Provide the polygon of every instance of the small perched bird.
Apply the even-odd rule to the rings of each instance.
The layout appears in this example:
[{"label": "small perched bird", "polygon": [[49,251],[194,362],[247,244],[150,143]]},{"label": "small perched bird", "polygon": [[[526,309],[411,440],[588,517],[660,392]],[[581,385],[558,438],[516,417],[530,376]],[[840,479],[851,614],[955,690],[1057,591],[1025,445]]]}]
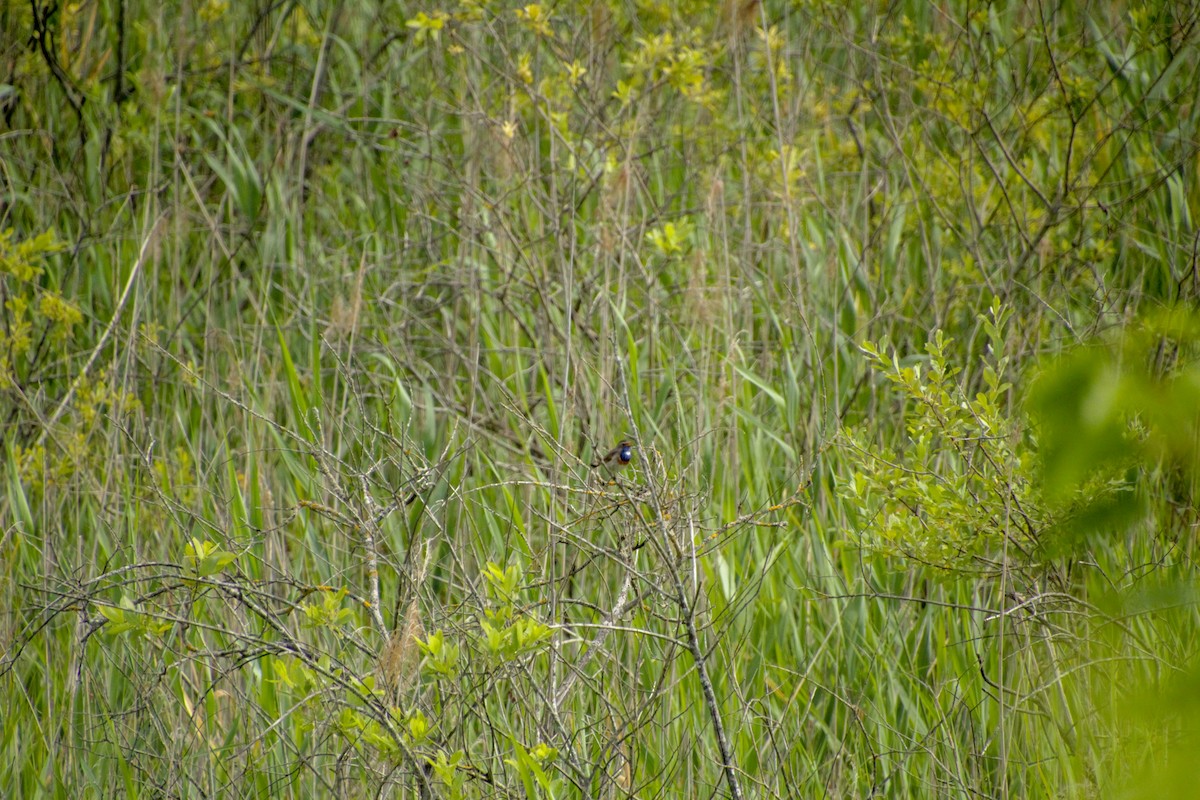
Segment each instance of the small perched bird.
[{"label": "small perched bird", "polygon": [[612,470],[619,470],[629,465],[633,459],[634,442],[623,440],[615,447],[590,465],[593,469],[602,466]]}]

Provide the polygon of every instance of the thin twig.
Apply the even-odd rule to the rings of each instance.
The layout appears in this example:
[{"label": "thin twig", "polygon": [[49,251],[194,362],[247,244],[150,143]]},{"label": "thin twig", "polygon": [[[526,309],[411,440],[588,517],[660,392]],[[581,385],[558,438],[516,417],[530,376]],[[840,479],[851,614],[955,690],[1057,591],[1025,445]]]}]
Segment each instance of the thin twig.
[{"label": "thin twig", "polygon": [[[686,588],[680,575],[677,561],[666,558],[667,569],[672,579],[676,602],[680,609],[687,636],[686,646],[692,657],[716,736],[724,775],[733,800],[742,800],[743,795],[732,750],[724,725],[695,622],[695,611],[688,599]],[[665,552],[679,551],[667,529],[657,486],[651,471],[648,467],[645,471],[655,523],[662,538]],[[633,412],[623,363],[618,355],[617,366],[625,412],[636,441],[644,442]],[[613,350],[620,353],[614,340]],[[649,453],[648,448],[642,447],[643,453]]]}]

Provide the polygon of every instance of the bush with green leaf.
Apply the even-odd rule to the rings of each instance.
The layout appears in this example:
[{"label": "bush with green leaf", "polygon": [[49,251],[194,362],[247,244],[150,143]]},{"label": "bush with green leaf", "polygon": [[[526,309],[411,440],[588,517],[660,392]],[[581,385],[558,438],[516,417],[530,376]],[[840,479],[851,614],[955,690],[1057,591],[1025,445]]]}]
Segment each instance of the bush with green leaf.
[{"label": "bush with green leaf", "polygon": [[[944,570],[994,576],[1005,570],[1037,567],[1039,543],[1052,522],[1037,481],[1037,456],[1019,419],[1011,415],[1013,386],[1008,380],[1009,360],[1005,355],[1011,312],[995,300],[988,314],[978,317],[987,342],[972,374],[955,367],[951,340],[940,331],[934,333],[924,355],[901,358],[884,344],[864,343],[861,347],[872,369],[887,379],[899,396],[892,408],[905,425],[902,447],[874,444],[865,432],[845,434],[848,473],[839,484],[842,497],[859,511],[860,542],[872,548]],[[978,391],[970,392],[974,382],[980,383]]]}]

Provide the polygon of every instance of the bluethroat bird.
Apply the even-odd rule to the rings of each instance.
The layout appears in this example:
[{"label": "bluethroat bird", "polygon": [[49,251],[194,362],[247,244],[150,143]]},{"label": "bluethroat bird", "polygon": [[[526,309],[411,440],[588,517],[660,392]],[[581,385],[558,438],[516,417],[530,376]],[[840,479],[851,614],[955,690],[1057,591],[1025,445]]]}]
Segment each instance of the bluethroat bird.
[{"label": "bluethroat bird", "polygon": [[632,462],[634,445],[633,441],[623,440],[618,445],[601,457],[591,463],[592,468],[603,466],[614,472],[627,466]]}]

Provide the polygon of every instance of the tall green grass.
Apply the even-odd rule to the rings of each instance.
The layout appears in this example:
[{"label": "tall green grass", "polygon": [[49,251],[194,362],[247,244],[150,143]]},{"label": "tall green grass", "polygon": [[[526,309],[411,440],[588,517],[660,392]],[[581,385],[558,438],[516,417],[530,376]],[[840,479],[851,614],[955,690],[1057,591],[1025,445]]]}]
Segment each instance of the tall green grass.
[{"label": "tall green grass", "polygon": [[[1161,311],[1196,307],[1198,17],[1180,5],[900,4],[734,3],[200,5],[173,12],[135,1],[1,10],[0,153],[0,374],[5,500],[0,506],[0,785],[15,796],[712,796],[738,785],[752,797],[1188,797],[1195,700],[1195,449],[1125,450],[1086,466],[1074,507],[1044,495],[1039,460],[1054,419],[1027,413],[1024,387],[1076,346],[1146,356],[1119,345]],[[1154,356],[1179,413],[1118,402],[1118,439],[1170,418],[1185,439],[1193,338],[1171,329]],[[639,438],[636,466],[611,480],[587,463],[629,435]],[[890,530],[889,514],[935,541],[971,542],[935,563]],[[1028,498],[1041,509],[1032,558],[1012,547]],[[1140,503],[1084,518],[1070,513],[1129,489]],[[921,394],[944,367],[945,395]],[[724,770],[714,718],[732,747]],[[992,306],[1012,317],[996,339]],[[855,497],[856,473],[880,478]],[[689,651],[689,615],[703,658]]]}]

